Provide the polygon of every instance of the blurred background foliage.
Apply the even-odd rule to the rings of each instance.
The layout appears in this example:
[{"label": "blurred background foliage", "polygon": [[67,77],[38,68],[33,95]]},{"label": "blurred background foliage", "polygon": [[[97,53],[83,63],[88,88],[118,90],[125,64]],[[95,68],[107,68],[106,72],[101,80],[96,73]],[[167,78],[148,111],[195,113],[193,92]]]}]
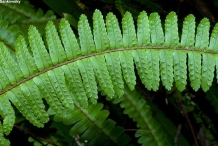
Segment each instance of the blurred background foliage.
[{"label": "blurred background foliage", "polygon": [[[218,138],[218,100],[217,83],[214,83],[213,87],[206,93],[201,90],[194,92],[189,86],[182,94],[175,89],[167,92],[162,86],[158,92],[154,92],[146,90],[138,78],[136,89],[147,101],[150,106],[153,115],[163,126],[170,127],[175,126],[177,130],[173,131],[175,139],[172,139],[175,146],[177,145],[176,138],[181,137],[187,140],[187,145],[210,146],[214,146],[218,145],[217,136]],[[160,14],[162,21],[170,11],[174,11],[177,13],[179,26],[181,28],[184,18],[189,14],[195,14],[197,24],[203,17],[207,17],[211,23],[212,28],[218,20],[218,0],[63,0],[59,1],[55,0],[27,0],[37,12],[40,8],[44,13],[50,10],[54,12],[55,17],[50,17],[54,22],[58,22],[61,18],[65,17],[70,23],[75,33],[77,30],[77,23],[81,14],[86,14],[91,23],[93,13],[95,9],[99,9],[105,17],[108,12],[113,12],[120,21],[127,10],[131,12],[135,20],[136,20],[139,13],[144,10],[148,13],[157,12]],[[23,145],[54,145],[58,139],[64,145],[73,145],[76,139],[69,136],[68,132],[70,127],[53,121],[48,122],[43,129],[39,129],[33,126],[26,121],[18,111],[17,114],[17,120],[12,132],[8,137],[14,146],[20,143]],[[131,143],[134,145],[138,145],[134,134],[137,129],[136,124],[127,116],[123,114],[123,110],[117,105],[105,99],[104,95],[99,95],[99,102],[104,103],[104,109],[110,110],[110,118],[116,121],[117,125],[125,128],[127,134],[132,138]],[[170,123],[166,121],[169,121],[173,123],[172,125],[164,125]],[[33,20],[32,25],[38,25]],[[27,32],[23,31],[24,35]],[[26,24],[24,27],[28,27]]]}]

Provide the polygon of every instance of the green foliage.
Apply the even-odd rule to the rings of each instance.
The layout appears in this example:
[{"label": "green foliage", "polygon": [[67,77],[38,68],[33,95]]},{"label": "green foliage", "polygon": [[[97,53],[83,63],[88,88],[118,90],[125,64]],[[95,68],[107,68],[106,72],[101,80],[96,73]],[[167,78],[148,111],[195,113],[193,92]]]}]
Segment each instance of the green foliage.
[{"label": "green foliage", "polygon": [[[124,109],[123,113],[128,115],[136,124],[138,128],[135,135],[140,145],[173,145],[173,139],[175,135],[168,131],[169,125],[174,125],[168,119],[165,126],[160,121],[161,117],[167,118],[159,112],[157,117],[152,117],[152,108],[161,111],[134,90],[139,76],[146,89],[156,91],[163,87],[168,91],[177,90],[181,92],[185,90],[188,82],[193,90],[197,91],[201,87],[204,92],[208,91],[214,79],[214,67],[218,67],[216,42],[218,37],[218,29],[217,24],[213,29],[209,39],[210,26],[209,21],[205,18],[199,23],[195,32],[195,19],[194,15],[188,15],[184,20],[180,39],[176,12],[169,12],[163,24],[158,13],[152,13],[148,16],[144,10],[139,14],[136,24],[132,15],[121,7],[122,0],[115,2],[123,16],[121,24],[113,13],[108,13],[105,19],[99,10],[94,11],[91,27],[86,15],[82,14],[79,19],[78,26],[78,37],[72,30],[67,20],[62,18],[57,25],[54,15],[49,12],[44,15],[40,9],[36,12],[26,0],[22,5],[0,4],[1,11],[0,28],[0,47],[1,51],[0,58],[0,114],[3,119],[3,125],[0,121],[0,144],[4,146],[10,145],[8,140],[3,137],[10,133],[16,120],[15,111],[17,110],[32,124],[37,127],[42,127],[51,119],[53,127],[61,131],[60,125],[67,126],[68,130],[64,129],[64,133],[69,132],[70,136],[87,145],[126,145],[131,144],[131,140],[122,127],[116,126],[116,122],[108,117],[110,113],[102,103],[98,103],[100,99],[98,91],[104,93],[108,100],[113,100],[113,103],[121,103],[120,106]],[[30,137],[29,141],[37,145],[41,144]],[[188,144],[183,136],[179,144]],[[14,10],[7,15],[3,14],[10,8]],[[57,145],[62,145],[60,138],[56,138]],[[212,102],[210,97],[216,92],[210,90],[213,94],[207,98]],[[63,138],[63,133],[55,133]],[[24,28],[23,23],[29,26]]]},{"label": "green foliage", "polygon": [[[135,135],[136,137],[140,137],[139,138],[138,142],[143,145],[147,145],[149,142],[149,145],[153,146],[154,145],[158,145],[162,146],[167,145],[171,145],[169,141],[167,141],[166,136],[166,135],[162,129],[162,128],[152,116],[152,113],[149,106],[147,104],[145,100],[139,96],[139,94],[135,91],[136,92],[131,92],[128,88],[124,90],[126,91],[125,92],[124,96],[120,97],[121,98],[116,97],[114,98],[113,103],[120,103],[120,105],[123,109],[124,107],[124,113],[129,115],[129,117],[133,119],[137,124],[138,129]],[[107,99],[111,100],[110,98]]]},{"label": "green foliage", "polygon": [[[0,3],[0,25],[2,30],[1,31],[2,36],[0,36],[0,40],[4,42],[7,46],[10,46],[10,49],[14,50],[15,41],[17,37],[19,34],[23,34],[25,37],[27,34],[27,32],[30,25],[35,25],[42,35],[43,33],[44,35],[44,29],[46,24],[49,20],[53,20],[53,21],[57,18],[51,10],[44,14],[43,13],[42,9],[38,9],[37,12],[35,9],[28,1],[24,0],[22,0],[20,4]],[[10,27],[7,29],[8,25]]]}]

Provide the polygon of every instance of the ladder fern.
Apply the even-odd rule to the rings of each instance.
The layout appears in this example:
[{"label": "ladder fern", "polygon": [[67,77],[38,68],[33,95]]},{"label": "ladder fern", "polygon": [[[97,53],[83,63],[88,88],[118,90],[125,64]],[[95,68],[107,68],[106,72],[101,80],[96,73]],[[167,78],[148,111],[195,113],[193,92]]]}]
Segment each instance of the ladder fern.
[{"label": "ladder fern", "polygon": [[[164,32],[162,27],[160,18],[157,13],[153,13],[148,17],[146,12],[141,12],[138,18],[136,31],[132,16],[128,11],[124,16],[122,22],[122,33],[115,15],[108,13],[105,23],[100,11],[96,10],[93,16],[93,31],[90,27],[87,19],[85,15],[81,15],[78,25],[79,39],[77,40],[68,22],[64,19],[61,19],[58,31],[52,21],[48,22],[45,29],[45,40],[42,39],[38,30],[33,26],[29,27],[28,33],[29,47],[23,37],[19,36],[17,40],[15,56],[10,54],[7,46],[0,42],[1,53],[0,58],[0,113],[4,120],[1,130],[7,135],[11,130],[13,126],[15,117],[13,108],[11,103],[35,126],[42,127],[49,120],[49,116],[42,99],[43,97],[60,120],[64,121],[66,118],[64,113],[75,110],[75,104],[80,110],[90,108],[90,103],[97,103],[99,85],[107,96],[112,97],[116,94],[121,97],[124,93],[124,83],[133,91],[136,81],[134,63],[140,78],[147,89],[157,91],[161,82],[167,90],[170,90],[174,84],[180,92],[185,89],[187,82],[187,67],[188,69],[191,86],[194,90],[198,90],[201,86],[204,91],[208,90],[212,83],[213,77],[214,67],[218,68],[217,49],[216,47],[218,35],[218,31],[217,24],[213,30],[209,41],[209,20],[203,19],[198,26],[196,36],[195,33],[195,23],[193,15],[188,15],[184,21],[180,42],[178,33],[177,18],[176,14],[172,11],[166,18]],[[157,143],[162,144],[161,136],[155,139]],[[80,128],[87,128],[91,125],[84,125]],[[9,145],[6,141],[3,145]]]}]

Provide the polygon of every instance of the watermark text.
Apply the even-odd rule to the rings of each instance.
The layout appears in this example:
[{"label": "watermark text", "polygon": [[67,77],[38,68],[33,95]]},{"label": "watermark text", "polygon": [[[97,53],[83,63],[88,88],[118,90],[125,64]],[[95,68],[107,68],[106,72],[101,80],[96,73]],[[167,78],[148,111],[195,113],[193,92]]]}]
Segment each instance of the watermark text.
[{"label": "watermark text", "polygon": [[20,4],[20,0],[0,0],[0,3],[16,3]]}]

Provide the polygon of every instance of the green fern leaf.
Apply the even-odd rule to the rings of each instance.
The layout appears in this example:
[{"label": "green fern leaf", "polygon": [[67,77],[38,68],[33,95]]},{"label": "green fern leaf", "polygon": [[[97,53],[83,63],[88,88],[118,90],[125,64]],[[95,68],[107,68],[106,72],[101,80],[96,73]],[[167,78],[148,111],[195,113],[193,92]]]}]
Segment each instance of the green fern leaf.
[{"label": "green fern leaf", "polygon": [[37,87],[32,80],[30,80],[25,83],[20,85],[20,88],[22,92],[24,97],[25,97],[27,102],[31,108],[31,111],[32,109],[34,115],[41,121],[39,122],[46,123],[47,123],[49,119],[48,116],[47,112],[44,111],[45,107],[43,102],[41,98],[40,97],[40,93]]},{"label": "green fern leaf", "polygon": [[[115,122],[109,119],[105,119],[108,117],[109,112],[105,110],[101,110],[103,106],[104,105],[96,103],[98,104],[94,105],[90,105],[87,109],[83,109],[75,103],[75,109],[72,111],[67,113],[67,118],[63,119],[63,118],[59,120],[63,121],[66,124],[74,124],[70,130],[70,135],[73,136],[80,135],[80,140],[81,142],[85,142],[85,140],[88,145],[125,145],[129,142],[129,138],[127,135],[123,134],[124,130],[125,129],[115,126]],[[94,119],[99,119],[97,120]]]},{"label": "green fern leaf", "polygon": [[214,71],[216,60],[214,55],[210,54],[202,54],[202,81],[201,86],[204,91],[207,91],[210,87],[212,84],[214,76]]},{"label": "green fern leaf", "polygon": [[58,64],[59,63],[66,61],[66,52],[65,52],[63,47],[62,45],[56,29],[53,23],[51,22],[53,21],[49,21],[46,26],[45,31],[46,29],[46,38],[47,44],[49,51],[49,53],[51,57],[53,64],[54,65]]},{"label": "green fern leaf", "polygon": [[[122,96],[123,95],[124,83],[122,76],[121,67],[119,56],[119,54],[115,53],[110,53],[107,55],[105,55],[105,57],[107,64],[108,71],[111,77],[115,92],[116,92],[118,96]],[[108,37],[110,45],[110,49],[113,49],[122,47],[122,37],[118,22],[116,16],[111,13],[107,13],[109,14],[106,17],[106,27],[108,35]]]},{"label": "green fern leaf", "polygon": [[[161,126],[164,131],[167,135],[167,140],[172,143],[175,142],[175,131],[178,131],[178,127],[176,127],[174,123],[168,118],[160,108],[158,108],[158,106],[148,100],[146,100],[146,102],[151,108],[151,112],[156,114],[154,115],[156,116],[153,116]],[[186,146],[190,146],[190,145],[182,133],[180,133],[177,143],[179,144],[177,145]],[[142,95],[141,97],[143,97]]]},{"label": "green fern leaf", "polygon": [[82,77],[84,86],[88,97],[91,101],[92,103],[96,103],[98,101],[96,101],[98,97],[97,94],[97,84],[96,82],[94,73],[93,68],[89,62],[90,62],[89,59],[86,59],[77,61],[77,65],[79,69],[80,73]]},{"label": "green fern leaf", "polygon": [[123,45],[124,45],[123,47],[127,48],[136,46],[137,43],[136,36],[135,28],[133,20],[131,13],[127,12],[126,12],[122,20],[122,24],[123,36]]},{"label": "green fern leaf", "polygon": [[[170,90],[172,86],[173,80],[173,58],[170,56],[173,56],[173,52],[171,51],[167,51],[163,49],[163,50],[160,51],[160,67],[162,71],[161,78],[162,76],[163,85],[165,85],[166,89]],[[165,45],[168,46],[176,47],[178,45],[179,41],[178,34],[177,17],[175,13],[174,12],[170,12],[172,13],[169,13],[166,19],[165,24]],[[161,65],[162,64],[164,65]]]},{"label": "green fern leaf", "polygon": [[203,49],[202,50],[207,48],[209,43],[209,26],[210,28],[209,20],[205,18],[203,19],[202,19],[197,28],[197,32],[196,36],[195,47],[199,49]]},{"label": "green fern leaf", "polygon": [[118,21],[115,15],[111,13],[108,13],[106,17],[106,27],[108,35],[108,36],[110,43],[110,48],[113,49],[117,48],[121,48],[123,47],[121,30],[120,30]]},{"label": "green fern leaf", "polygon": [[143,13],[142,11],[138,17],[137,24],[137,32],[138,46],[145,46],[149,44],[150,44],[150,36],[146,34],[150,34],[150,29],[148,17],[146,12],[144,10]]},{"label": "green fern leaf", "polygon": [[4,42],[4,44],[8,46],[12,52],[14,49],[15,44],[16,42],[16,38],[19,37],[17,36],[21,34],[21,31],[20,31],[18,26],[16,25],[9,26],[9,25],[8,21],[4,20],[3,21],[0,17],[0,41]]},{"label": "green fern leaf", "polygon": [[82,55],[86,55],[96,52],[96,51],[95,47],[92,33],[86,16],[85,15],[81,15],[79,20],[78,25],[79,36],[81,49]]},{"label": "green fern leaf", "polygon": [[[202,54],[202,76],[201,85],[203,90],[206,91],[207,91],[212,84],[212,83],[214,76],[215,59],[214,55],[210,54]],[[202,50],[208,48],[209,42],[209,29],[210,25],[208,19],[202,19],[199,25],[198,26],[197,30],[196,39],[195,47]]]},{"label": "green fern leaf", "polygon": [[16,107],[24,116],[27,120],[28,120],[34,125],[38,127],[43,127],[43,123],[37,118],[42,118],[38,115],[35,115],[33,110],[32,107],[34,105],[29,105],[32,103],[28,102],[32,100],[27,98],[29,97],[25,97],[25,95],[21,89],[21,87],[17,87],[15,88],[11,91],[7,92],[6,96],[10,98],[10,100]]},{"label": "green fern leaf", "polygon": [[64,109],[63,105],[62,104],[59,100],[55,92],[55,90],[51,84],[51,83],[47,74],[41,74],[40,76],[33,78],[34,83],[36,84],[39,90],[42,94],[47,102],[50,106],[55,112],[55,113],[60,114]]},{"label": "green fern leaf", "polygon": [[148,90],[151,90],[152,88],[152,83],[150,82],[150,78],[148,73],[149,69],[150,68],[146,68],[146,58],[143,56],[146,56],[146,51],[144,50],[137,50],[133,52],[133,56],[136,67],[140,78],[142,82]]},{"label": "green fern leaf", "polygon": [[82,107],[86,109],[88,105],[88,99],[86,95],[85,89],[84,89],[82,80],[80,75],[79,72],[78,68],[76,64],[72,64],[72,63],[61,67],[64,72],[65,77],[67,86],[72,92],[71,96],[73,96],[75,101],[73,101],[79,103]]},{"label": "green fern leaf", "polygon": [[10,54],[9,50],[1,41],[0,43],[0,47],[2,50],[0,54],[0,64],[9,80],[12,85],[19,81],[23,79],[23,75],[21,71],[21,70],[15,61]]},{"label": "green fern leaf", "polygon": [[96,77],[98,80],[99,84],[104,92],[110,97],[114,96],[114,92],[112,83],[111,79],[109,75],[109,71],[108,73],[107,68],[105,61],[104,56],[95,56],[97,57],[93,57],[90,59],[90,63],[91,62],[96,75]]},{"label": "green fern leaf", "polygon": [[194,16],[190,14],[191,15],[188,15],[185,19],[183,23],[183,26],[181,38],[181,45],[186,47],[189,48],[190,48],[194,46],[195,38],[195,18]]},{"label": "green fern leaf", "polygon": [[109,41],[108,39],[106,30],[105,25],[102,14],[101,13],[99,10],[96,10],[93,15],[93,30],[94,40],[96,48],[96,51],[99,52],[109,49]]},{"label": "green fern leaf", "polygon": [[[194,90],[198,90],[200,86],[201,80],[201,54],[197,52],[188,52],[188,66],[189,74],[191,85],[191,86]],[[181,39],[181,43],[182,45],[188,47],[186,48],[191,48],[194,46],[195,38],[195,19],[193,15],[188,15],[185,19],[183,25],[183,27]]]},{"label": "green fern leaf", "polygon": [[159,71],[160,73],[159,64],[159,52],[156,50],[146,50],[146,54],[145,59],[146,57],[146,64],[145,62],[146,68],[146,70],[152,85],[152,89],[155,91],[157,91],[159,89],[159,85],[160,77],[159,79],[160,74]]},{"label": "green fern leaf", "polygon": [[[37,20],[38,18],[42,17],[42,11],[40,8],[37,13],[36,11],[35,13],[35,8],[34,10],[31,4],[27,1],[21,2],[23,4],[19,5],[17,4],[13,4],[1,3],[0,6],[1,10],[0,12],[1,14],[5,14],[6,15],[2,15],[4,19],[8,19],[10,23],[15,23],[16,21],[20,22],[24,20],[31,19],[29,18]],[[11,14],[6,14],[9,12]]]},{"label": "green fern leaf", "polygon": [[[149,18],[151,33],[151,41],[154,46],[163,45],[164,41],[164,37],[163,30],[161,26],[161,22],[160,17],[157,13],[152,13]],[[165,54],[163,54],[164,50],[161,50],[159,54],[159,52],[157,52],[160,56],[156,58],[152,57],[152,58],[156,60],[160,60],[160,72],[161,78],[163,85],[165,85],[166,88],[169,89],[171,85],[169,84],[172,84],[167,81],[170,81],[171,83],[171,80],[168,80],[168,75],[172,78],[172,74],[170,72],[172,72],[172,68],[171,66],[172,60],[170,61],[169,59],[169,63],[166,63]],[[170,52],[171,51],[166,52],[169,53],[168,55],[170,55]],[[170,65],[168,70],[167,67],[168,69],[167,65]],[[170,71],[169,74],[166,72],[169,71]]]},{"label": "green fern leaf", "polygon": [[53,70],[47,72],[47,74],[49,78],[50,82],[54,89],[54,91],[59,99],[59,100],[62,104],[65,107],[71,109],[73,109],[73,102],[72,97],[67,88],[65,81],[64,77],[63,79],[64,73],[61,68],[57,68]]},{"label": "green fern leaf", "polygon": [[187,83],[187,70],[186,59],[187,57],[186,52],[179,50],[173,52],[174,69],[174,76],[175,84],[179,91],[183,91],[184,90]]},{"label": "green fern leaf", "polygon": [[[86,110],[81,107],[89,108],[89,100],[93,103],[97,103],[98,93],[98,85],[108,96],[113,97],[115,93],[122,97],[125,83],[132,90],[135,88],[136,80],[134,64],[141,80],[147,89],[156,91],[159,87],[160,78],[165,88],[170,90],[174,82],[180,91],[184,90],[187,82],[187,65],[192,88],[197,91],[201,86],[206,92],[212,84],[214,68],[218,66],[218,60],[215,53],[216,51],[217,25],[213,30],[209,45],[209,23],[207,19],[203,19],[197,28],[197,33],[195,39],[195,22],[193,14],[186,17],[183,26],[180,43],[179,38],[176,13],[172,12],[167,16],[165,23],[165,34],[163,30],[160,17],[157,13],[152,13],[148,18],[146,13],[142,12],[138,18],[137,27],[137,34],[136,32],[132,16],[128,11],[122,19],[122,34],[116,17],[111,12],[107,15],[105,24],[102,15],[97,9],[93,17],[93,34],[85,15],[81,16],[79,21],[78,30],[79,37],[78,44],[76,38],[67,21],[63,19],[60,23],[58,32],[55,25],[51,21],[47,24],[45,34],[45,42],[41,37],[39,32],[35,27],[30,26],[28,33],[29,46],[27,46],[24,37],[19,36],[17,42],[15,55],[11,53],[4,43],[0,42],[0,47],[3,51],[0,55],[0,75],[1,79],[0,83],[1,95],[0,101],[4,99],[1,103],[1,108],[5,107],[10,108],[9,104],[9,100],[13,103],[18,110],[32,123],[36,126],[41,127],[48,121],[48,113],[52,115],[51,110],[55,115],[55,120],[63,121],[69,119],[69,112],[74,111],[73,106],[81,111]],[[157,134],[151,129],[161,130],[150,122],[150,117],[149,110],[144,100],[137,100],[132,106],[139,105],[139,109],[143,108],[148,117],[142,122],[150,124],[146,128],[151,128],[150,133],[153,132],[155,141],[161,145],[164,143],[162,135],[164,133]],[[5,121],[3,125],[9,132],[13,121],[7,122],[7,117],[13,117],[14,113],[10,112],[8,116],[5,112],[1,109],[1,114]],[[82,129],[77,133],[83,132],[88,128],[93,126],[91,123],[85,126],[87,119],[83,119],[76,121]],[[44,111],[43,97],[50,106],[50,111]],[[136,134],[143,137],[138,140],[141,142],[146,140],[145,133],[142,131]],[[95,138],[91,138],[93,143],[100,138],[100,134]],[[107,113],[101,112],[106,115],[101,121],[106,121]],[[131,112],[127,110],[128,113],[134,118]],[[113,122],[107,122],[114,127]],[[91,114],[96,118],[94,113]]]},{"label": "green fern leaf", "polygon": [[[148,51],[140,50],[135,50],[137,51],[133,52],[134,59],[139,76],[146,88],[150,90],[153,89],[153,90],[157,90],[159,85],[159,73],[157,75],[157,70],[159,72],[159,68],[152,68],[153,66],[152,62],[153,63],[158,63],[159,66],[159,62],[154,62],[148,59],[153,59],[147,56],[150,53],[152,52]],[[148,17],[146,12],[142,11],[138,17],[137,25],[138,27],[137,31],[138,45],[141,46],[145,46],[150,44],[150,36],[146,34],[150,34],[150,29]],[[152,76],[154,75],[155,77]]]},{"label": "green fern leaf", "polygon": [[0,83],[1,87],[0,85],[1,88],[1,91],[10,86],[10,82],[2,67],[0,67],[0,78],[1,78]]},{"label": "green fern leaf", "polygon": [[218,22],[214,27],[211,34],[210,41],[208,49],[212,51],[212,49],[215,53],[216,51],[217,53],[218,49],[216,46],[218,41],[217,35],[218,37]]},{"label": "green fern leaf", "polygon": [[124,83],[122,76],[121,68],[118,54],[116,53],[110,53],[107,55],[105,55],[105,60],[107,63],[107,67],[109,74],[111,78],[115,93],[120,97],[123,95]]},{"label": "green fern leaf", "polygon": [[[66,51],[67,59],[70,60],[73,58],[77,58],[77,57],[81,56],[81,51],[80,49],[74,33],[73,34],[71,27],[70,29],[70,25],[65,19],[61,19],[59,27],[60,27],[60,33],[61,39],[63,43],[65,51]],[[72,49],[73,48],[75,49]]]},{"label": "green fern leaf", "polygon": [[3,129],[1,121],[0,124],[0,145],[3,146],[10,146],[10,141],[4,138],[3,135]]},{"label": "green fern leaf", "polygon": [[[135,81],[136,79],[133,66],[133,58],[131,54],[123,52],[119,52],[120,63],[124,78],[124,79],[131,90],[133,90],[136,83]],[[107,16],[106,21],[108,33],[109,38],[111,47],[112,49],[114,48],[123,47],[123,43],[121,43],[125,40],[122,41],[122,37],[116,17],[111,13],[110,12]],[[126,26],[124,26],[123,31],[128,31],[125,29],[130,29]],[[126,35],[129,33],[127,32],[126,32]],[[127,25],[126,23],[123,25]],[[128,38],[130,36],[126,36]],[[125,17],[130,17],[128,16],[127,16]],[[128,45],[127,43],[126,45]]]},{"label": "green fern leaf", "polygon": [[[217,52],[218,47],[217,49],[216,45],[217,46],[218,39],[217,41],[218,37],[218,25],[217,23],[214,27],[214,29],[212,31],[211,38],[210,36],[210,41],[208,49],[209,50],[216,52]],[[216,57],[215,62],[216,68],[217,82],[218,80],[218,60]],[[213,57],[210,58],[213,58],[216,56],[214,54]],[[214,77],[214,74],[213,75]]]},{"label": "green fern leaf", "polygon": [[163,84],[167,90],[170,90],[172,86],[173,80],[173,59],[172,57],[173,53],[174,52],[170,51],[161,50],[159,56],[160,54],[160,67],[161,79]]},{"label": "green fern leaf", "polygon": [[38,69],[31,55],[28,51],[26,43],[23,37],[21,36],[19,36],[17,40],[16,47],[15,45],[16,53],[16,57],[19,63],[19,65],[23,74],[24,77],[26,78],[31,75],[38,72]]},{"label": "green fern leaf", "polygon": [[[131,54],[126,52],[120,52],[119,55],[122,69],[123,73],[124,79],[131,90],[133,90],[136,83],[136,79],[133,66],[133,58]],[[136,46],[137,42],[136,41],[136,35],[133,20],[131,15],[128,11],[124,16],[122,20],[123,39],[123,47],[127,48],[131,47]]]},{"label": "green fern leaf", "polygon": [[151,13],[149,17],[149,21],[151,34],[151,41],[154,46],[163,45],[164,41],[164,37],[163,30],[161,24],[160,15],[159,17],[158,13]]},{"label": "green fern leaf", "polygon": [[170,143],[166,140],[166,136],[164,132],[162,130],[160,126],[152,116],[150,109],[150,108],[146,103],[146,101],[142,98],[140,98],[139,94],[135,91],[131,91],[127,88],[125,88],[125,93],[123,97],[117,98],[113,98],[113,103],[120,103],[120,105],[123,109],[124,107],[124,113],[127,114],[131,118],[137,123],[137,127],[140,128],[136,133],[135,135],[136,137],[140,137],[138,141],[140,144],[145,145],[149,144],[150,145],[170,145]]},{"label": "green fern leaf", "polygon": [[28,33],[28,37],[30,44],[31,50],[33,53],[33,57],[37,66],[39,70],[40,71],[49,67],[52,66],[52,62],[50,57],[45,47],[41,37],[39,33],[35,27],[31,26],[30,27]]},{"label": "green fern leaf", "polygon": [[[40,33],[44,34],[44,28],[46,23],[50,20],[55,20],[56,18],[56,17],[52,11],[49,11],[45,14],[44,15],[42,9],[38,9],[37,12],[34,7],[27,1],[21,1],[20,0],[21,4],[13,4],[1,3],[0,6],[0,14],[2,14],[2,19],[6,20],[11,24],[18,24],[21,31],[26,35],[27,29],[30,25],[35,25],[40,32]],[[18,37],[14,37],[11,39],[15,39]]]},{"label": "green fern leaf", "polygon": [[179,42],[178,27],[177,23],[178,19],[177,21],[177,16],[175,12],[172,12],[168,14],[165,21],[165,45],[168,46],[176,47],[177,46]]},{"label": "green fern leaf", "polygon": [[191,83],[191,87],[196,91],[200,88],[201,82],[201,54],[197,52],[189,52],[188,55],[188,65],[189,75]]},{"label": "green fern leaf", "polygon": [[[13,125],[15,121],[15,115],[13,107],[12,108],[11,104],[6,96],[5,96],[1,98],[0,99],[0,115],[4,118],[2,128],[2,133],[5,133],[7,135],[9,134],[13,127]],[[1,131],[0,134],[1,136]]]},{"label": "green fern leaf", "polygon": [[134,90],[136,82],[136,79],[133,66],[133,58],[131,54],[129,52],[132,52],[130,51],[128,52],[123,52],[119,52],[119,56],[122,70],[124,79],[126,82],[126,83],[131,90]]}]

